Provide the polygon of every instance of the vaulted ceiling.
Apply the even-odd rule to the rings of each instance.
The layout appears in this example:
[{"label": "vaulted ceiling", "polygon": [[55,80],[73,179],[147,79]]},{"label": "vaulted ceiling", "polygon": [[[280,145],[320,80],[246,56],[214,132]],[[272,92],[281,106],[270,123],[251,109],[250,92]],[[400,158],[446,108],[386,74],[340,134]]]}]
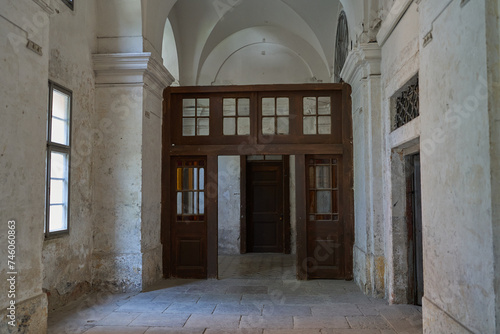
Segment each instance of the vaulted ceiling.
[{"label": "vaulted ceiling", "polygon": [[339,0],[178,0],[170,12],[169,17],[175,37],[179,63],[179,80],[182,85],[237,84],[309,82],[329,82],[332,75],[337,18],[342,7]]}]

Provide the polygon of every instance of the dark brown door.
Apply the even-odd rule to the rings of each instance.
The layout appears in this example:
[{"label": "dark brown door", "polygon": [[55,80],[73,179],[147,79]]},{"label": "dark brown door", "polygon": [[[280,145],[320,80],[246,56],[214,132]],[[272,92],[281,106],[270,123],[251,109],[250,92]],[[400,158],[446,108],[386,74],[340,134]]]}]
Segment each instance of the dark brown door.
[{"label": "dark brown door", "polygon": [[322,278],[343,279],[345,266],[344,259],[344,228],[342,204],[342,183],[339,177],[342,170],[342,156],[306,156],[307,190],[307,251],[308,261],[307,274],[308,278]]},{"label": "dark brown door", "polygon": [[205,177],[206,159],[202,158],[172,158],[172,200],[171,249],[172,255],[171,260],[172,276],[182,278],[207,278],[207,225],[205,199]]},{"label": "dark brown door", "polygon": [[283,222],[283,166],[282,162],[277,163],[263,162],[250,162],[247,167],[247,201],[248,199],[247,248],[247,252],[264,252],[281,253],[284,251]]},{"label": "dark brown door", "polygon": [[420,154],[416,154],[408,157],[409,169],[413,173],[409,173],[407,180],[407,193],[408,245],[408,257],[409,268],[408,272],[409,278],[409,300],[413,300],[413,303],[422,306],[422,299],[424,291],[423,270],[423,257],[422,234],[421,192]]}]

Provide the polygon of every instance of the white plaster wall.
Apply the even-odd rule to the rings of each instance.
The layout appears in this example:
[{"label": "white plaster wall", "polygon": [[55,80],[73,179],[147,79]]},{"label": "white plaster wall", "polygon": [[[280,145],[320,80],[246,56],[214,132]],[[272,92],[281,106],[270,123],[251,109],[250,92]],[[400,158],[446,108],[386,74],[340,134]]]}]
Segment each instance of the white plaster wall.
[{"label": "white plaster wall", "polygon": [[500,203],[500,100],[500,96],[498,88],[500,84],[500,2],[493,0],[488,0],[486,3],[486,10],[487,16],[486,25],[487,29],[488,61],[489,105],[490,140],[491,168],[492,200],[493,205],[492,210],[492,217],[494,248],[495,270],[496,316],[496,329],[500,328],[500,298],[499,294],[500,288],[500,207],[495,203]]},{"label": "white plaster wall", "polygon": [[97,26],[98,48],[99,53],[136,52],[142,52],[144,44],[142,26],[142,21],[141,0],[107,0],[105,1],[97,1]]},{"label": "white plaster wall", "polygon": [[240,194],[240,156],[219,156],[218,177],[218,236],[219,254],[240,254],[240,207],[241,203]]},{"label": "white plaster wall", "polygon": [[162,100],[161,92],[157,92],[152,89],[146,88],[144,91],[144,108],[142,126],[142,196],[141,239],[142,263],[142,285],[143,289],[159,281],[162,276],[162,249],[160,237],[161,233],[161,158],[162,132]]},{"label": "white plaster wall", "polygon": [[92,155],[95,139],[99,140],[100,128],[94,126],[95,106],[94,76],[91,55],[96,48],[95,25],[95,1],[88,1],[76,4],[74,12],[61,2],[53,3],[57,11],[50,19],[49,63],[49,79],[73,91],[72,118],[72,146],[70,204],[70,235],[45,241],[42,254],[44,267],[43,288],[48,292],[50,308],[56,307],[69,301],[90,290],[91,284],[91,262],[93,215],[93,204]]},{"label": "white plaster wall", "polygon": [[[42,258],[45,186],[46,130],[48,94],[47,84],[48,74],[49,25],[48,15],[35,2],[26,0],[13,1],[1,0],[0,5],[0,53],[0,72],[2,76],[0,83],[0,159],[0,245],[0,255],[3,259],[0,264],[0,271],[4,273],[8,272],[7,261],[7,221],[16,220],[16,267],[17,275],[16,290],[17,320],[26,317],[25,326],[26,332],[34,333],[36,328],[40,334],[46,332],[46,318],[47,306],[46,295],[42,293]],[[9,301],[6,276],[0,282],[0,316],[3,320],[0,324],[0,332],[6,333],[24,330],[21,328],[8,326],[4,318]],[[28,37],[42,47],[45,53],[40,56],[25,48]]]},{"label": "white plaster wall", "polygon": [[485,16],[486,12],[485,1],[469,1],[462,8],[459,1],[453,1],[440,13],[441,1],[422,0],[421,18],[428,14],[435,19],[426,18],[420,30],[421,38],[432,29],[433,40],[421,50],[421,140],[423,233],[425,298],[424,310],[435,310],[435,312],[424,311],[424,332],[429,333],[449,332],[449,328],[460,328],[460,324],[472,332],[483,333],[496,333],[495,322],[494,260],[493,256],[490,148],[487,84],[483,81],[488,79]]},{"label": "white plaster wall", "polygon": [[130,86],[110,85],[96,88],[96,124],[107,124],[102,143],[94,147],[94,207],[95,213],[93,238],[94,242],[93,259],[93,284],[113,290],[140,290],[142,275],[141,234],[142,200],[142,158],[141,154],[142,142],[143,100],[143,88]]},{"label": "white plaster wall", "polygon": [[[393,154],[393,150],[418,137],[421,133],[409,130],[419,120],[416,120],[393,132],[391,120],[393,116],[391,100],[399,90],[419,72],[419,19],[418,4],[412,3],[382,47],[381,77],[382,85],[382,119],[379,124],[382,129],[384,154],[381,158],[384,172],[382,176],[383,182],[381,186],[383,202],[381,204],[384,213],[383,228],[380,232],[384,234],[384,243],[378,245],[383,247],[386,259],[386,298],[393,303],[408,303],[407,251],[407,236],[405,214],[405,206],[406,202],[404,160],[399,151]],[[398,133],[395,138],[393,133]]]}]

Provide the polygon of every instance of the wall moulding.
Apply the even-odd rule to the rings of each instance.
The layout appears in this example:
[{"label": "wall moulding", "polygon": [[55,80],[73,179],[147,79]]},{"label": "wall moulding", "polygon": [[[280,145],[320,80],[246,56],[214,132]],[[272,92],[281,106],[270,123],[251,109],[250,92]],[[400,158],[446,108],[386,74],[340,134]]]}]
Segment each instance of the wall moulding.
[{"label": "wall moulding", "polygon": [[341,73],[341,78],[352,86],[354,91],[361,80],[374,75],[380,75],[381,73],[380,67],[381,61],[381,47],[376,43],[369,43],[365,44],[361,44],[351,51],[348,55]]},{"label": "wall moulding", "polygon": [[155,91],[159,90],[161,96],[161,91],[172,83],[175,79],[165,67],[149,52],[142,53],[125,53],[103,54],[93,54],[94,69],[96,77],[96,85],[123,84],[135,84],[144,82],[145,77],[149,79],[148,83]]}]

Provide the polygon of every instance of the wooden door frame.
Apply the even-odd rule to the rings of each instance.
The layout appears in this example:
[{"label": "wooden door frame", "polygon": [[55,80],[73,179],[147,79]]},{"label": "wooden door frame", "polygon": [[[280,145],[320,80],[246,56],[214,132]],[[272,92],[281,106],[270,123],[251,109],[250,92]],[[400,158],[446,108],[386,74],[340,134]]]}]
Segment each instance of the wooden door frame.
[{"label": "wooden door frame", "polygon": [[[289,155],[283,155],[282,163],[283,187],[283,254],[291,254],[291,233],[290,210],[290,161]],[[247,183],[248,179],[247,168],[247,156],[240,156],[241,175],[240,176],[240,254],[247,254],[247,230],[248,226],[247,222],[248,218],[247,209]],[[267,161],[276,163],[277,161]],[[266,161],[261,162],[266,164]]]}]

